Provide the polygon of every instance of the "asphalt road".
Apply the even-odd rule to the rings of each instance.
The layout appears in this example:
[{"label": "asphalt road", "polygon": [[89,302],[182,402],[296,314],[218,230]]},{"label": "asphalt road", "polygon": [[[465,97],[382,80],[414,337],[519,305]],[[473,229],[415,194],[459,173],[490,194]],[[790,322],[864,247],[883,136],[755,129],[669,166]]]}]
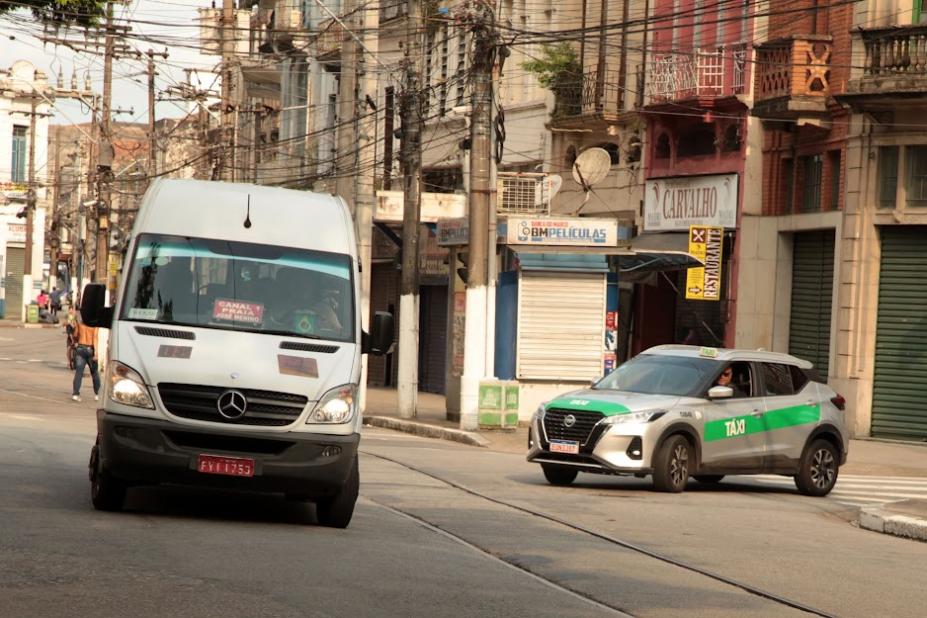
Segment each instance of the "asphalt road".
[{"label": "asphalt road", "polygon": [[52,330],[0,329],[0,616],[384,616],[801,616],[800,606],[824,616],[921,616],[927,600],[921,577],[927,545],[864,531],[852,526],[853,509],[838,502],[803,497],[791,490],[736,480],[711,489],[692,483],[684,495],[652,494],[646,480],[582,475],[573,487],[555,488],[545,483],[538,467],[515,455],[377,430],[367,431],[361,445],[361,495],[352,525],[345,531],[315,526],[313,507],[277,498],[169,488],[132,489],[124,514],[98,513],[90,507],[86,463],[96,428],[88,376],[83,404],[69,402],[70,374],[62,365],[63,336]]}]

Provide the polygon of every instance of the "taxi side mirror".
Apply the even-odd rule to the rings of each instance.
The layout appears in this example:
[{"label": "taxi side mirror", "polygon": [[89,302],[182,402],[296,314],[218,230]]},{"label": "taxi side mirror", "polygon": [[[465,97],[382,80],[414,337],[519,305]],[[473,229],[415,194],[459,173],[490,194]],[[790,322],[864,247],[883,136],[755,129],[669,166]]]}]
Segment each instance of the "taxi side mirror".
[{"label": "taxi side mirror", "polygon": [[716,399],[724,399],[733,397],[733,390],[731,387],[727,386],[716,385],[709,389],[708,394],[708,398],[713,400]]}]

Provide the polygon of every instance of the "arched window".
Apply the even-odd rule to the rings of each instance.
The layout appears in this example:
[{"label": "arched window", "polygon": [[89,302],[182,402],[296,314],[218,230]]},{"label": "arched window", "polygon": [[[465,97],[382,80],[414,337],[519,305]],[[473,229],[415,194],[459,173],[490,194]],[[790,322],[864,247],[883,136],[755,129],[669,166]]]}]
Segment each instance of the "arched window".
[{"label": "arched window", "polygon": [[715,135],[713,125],[701,125],[689,129],[679,137],[677,155],[678,158],[694,156],[710,155],[715,153]]},{"label": "arched window", "polygon": [[656,159],[669,159],[671,155],[670,137],[665,133],[661,133],[657,138],[655,148],[654,155]]},{"label": "arched window", "polygon": [[735,152],[741,150],[741,134],[739,125],[735,124],[731,124],[725,130],[722,145],[722,150],[725,152]]},{"label": "arched window", "polygon": [[608,152],[610,158],[610,162],[612,166],[620,164],[620,147],[614,143],[608,142],[597,145]]},{"label": "arched window", "polygon": [[570,145],[566,151],[564,163],[567,170],[571,169],[576,160],[577,156],[577,151],[575,146]]}]

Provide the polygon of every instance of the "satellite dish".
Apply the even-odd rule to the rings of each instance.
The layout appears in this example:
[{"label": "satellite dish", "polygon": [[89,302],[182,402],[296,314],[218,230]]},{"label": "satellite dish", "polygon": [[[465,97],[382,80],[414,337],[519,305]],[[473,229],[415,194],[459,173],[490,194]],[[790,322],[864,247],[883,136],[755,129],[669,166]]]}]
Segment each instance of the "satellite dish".
[{"label": "satellite dish", "polygon": [[572,178],[582,187],[585,192],[589,191],[591,187],[600,182],[606,177],[611,167],[611,158],[609,154],[605,149],[598,147],[585,149],[577,158],[572,167]]},{"label": "satellite dish", "polygon": [[549,205],[562,186],[563,182],[562,176],[556,174],[552,174],[545,177],[543,181],[536,184],[535,193],[535,204],[539,206],[542,205]]}]

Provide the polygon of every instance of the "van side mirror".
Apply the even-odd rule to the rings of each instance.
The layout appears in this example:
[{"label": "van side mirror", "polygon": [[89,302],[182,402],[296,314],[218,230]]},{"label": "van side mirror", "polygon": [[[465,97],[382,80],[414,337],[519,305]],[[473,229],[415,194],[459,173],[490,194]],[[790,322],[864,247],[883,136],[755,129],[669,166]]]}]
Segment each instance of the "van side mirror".
[{"label": "van side mirror", "polygon": [[731,387],[727,386],[716,385],[708,390],[708,398],[713,400],[714,399],[718,399],[733,398],[733,390]]},{"label": "van side mirror", "polygon": [[377,355],[386,355],[390,350],[394,341],[394,319],[392,314],[387,312],[376,312],[374,316],[373,322],[370,334],[364,333],[362,340],[362,353]]},{"label": "van side mirror", "polygon": [[106,285],[99,283],[91,283],[86,285],[82,294],[81,299],[80,312],[83,323],[91,327],[110,328],[113,316],[113,307],[104,307],[106,296]]}]

